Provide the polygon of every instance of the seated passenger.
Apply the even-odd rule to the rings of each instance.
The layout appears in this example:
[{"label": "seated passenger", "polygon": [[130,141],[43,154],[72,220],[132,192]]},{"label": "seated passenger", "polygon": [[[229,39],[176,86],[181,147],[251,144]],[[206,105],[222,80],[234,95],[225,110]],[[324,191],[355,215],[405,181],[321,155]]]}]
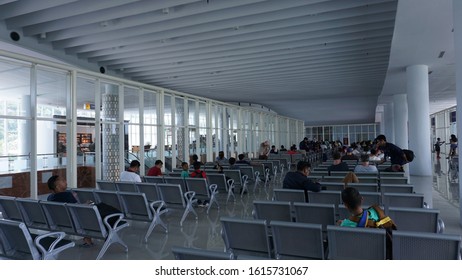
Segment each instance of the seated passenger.
[{"label": "seated passenger", "polygon": [[217,158],[216,156],[215,162],[218,164],[216,165],[224,166],[222,165],[227,165],[228,163],[228,159],[224,156],[224,152],[223,151],[219,151],[219,154]]},{"label": "seated passenger", "polygon": [[379,156],[379,150],[375,149],[371,149],[370,152],[369,157],[369,161],[372,162],[379,162],[383,159]]},{"label": "seated passenger", "polygon": [[236,164],[241,164],[250,165],[251,163],[249,161],[245,160],[245,155],[243,154],[239,154],[238,157],[238,161],[236,161]]},{"label": "seated passenger", "polygon": [[277,150],[275,145],[272,145],[271,147],[270,154],[278,154],[278,150]]},{"label": "seated passenger", "polygon": [[341,161],[350,160],[356,160],[357,162],[358,158],[358,157],[354,155],[353,154],[353,148],[349,147],[348,149],[347,147],[346,153],[345,155],[341,157]]},{"label": "seated passenger", "polygon": [[[47,198],[48,201],[51,201],[65,203],[78,203],[77,199],[75,194],[67,190],[67,182],[64,178],[57,175],[54,175],[49,178],[47,182],[48,188],[53,192]],[[93,204],[97,207],[100,214],[103,219],[107,216],[116,213],[122,213],[117,209],[104,203],[100,203],[96,204],[92,201],[87,201],[86,204]],[[83,237],[83,244],[80,245],[83,247],[89,247],[93,245],[92,239],[89,237]],[[117,221],[117,216],[112,218],[108,219],[108,221],[111,225]]]},{"label": "seated passenger", "polygon": [[[193,164],[194,170],[194,171],[189,174],[190,177],[197,178],[206,178],[206,172],[202,170],[201,169],[201,164],[200,162],[196,162]],[[209,202],[208,200],[204,200],[204,201],[198,199],[197,202],[199,207],[204,207],[208,206]]]},{"label": "seated passenger", "polygon": [[150,168],[147,174],[147,176],[163,176],[162,171],[161,169],[163,165],[163,162],[160,160],[156,160],[154,166]]},{"label": "seated passenger", "polygon": [[182,171],[180,176],[183,178],[185,178],[189,177],[189,166],[187,162],[182,162],[181,167],[182,167]]},{"label": "seated passenger", "polygon": [[349,171],[349,168],[347,163],[341,161],[341,156],[339,152],[334,152],[333,157],[333,164],[327,168],[328,172],[328,175],[331,175],[331,171]]},{"label": "seated passenger", "polygon": [[230,157],[229,162],[228,160],[229,164],[229,169],[232,170],[239,170],[239,166],[236,165],[236,159],[234,157]]},{"label": "seated passenger", "polygon": [[384,228],[386,231],[386,259],[392,259],[392,231],[397,229],[396,225],[390,217],[386,216],[383,210],[377,205],[373,205],[367,209],[363,209],[362,206],[363,199],[357,189],[351,187],[347,187],[341,193],[343,204],[350,213],[349,217],[345,219],[337,221],[337,225],[348,227],[355,227]]},{"label": "seated passenger", "polygon": [[201,164],[200,162],[196,162],[193,164],[194,170],[194,171],[189,174],[190,177],[197,178],[206,178],[206,174],[204,170],[203,172],[201,169]]},{"label": "seated passenger", "polygon": [[308,197],[308,191],[318,192],[321,190],[321,186],[318,182],[314,182],[306,176],[310,175],[311,167],[310,163],[303,161],[299,161],[297,164],[297,171],[293,172],[288,172],[285,177],[283,183],[283,189],[303,189],[305,192],[305,196],[307,200]]},{"label": "seated passenger", "polygon": [[357,173],[365,172],[370,173],[378,173],[378,170],[376,166],[374,165],[370,165],[369,162],[369,155],[365,154],[361,155],[361,164],[355,166],[354,172]]},{"label": "seated passenger", "polygon": [[359,179],[358,178],[354,172],[348,172],[345,176],[342,181],[344,184],[344,188],[348,187],[348,184],[351,183],[359,183]]},{"label": "seated passenger", "polygon": [[120,177],[120,181],[143,182],[142,181],[138,173],[140,168],[140,162],[137,160],[133,160],[132,162],[131,160],[130,166],[128,169],[128,170],[121,172]]},{"label": "seated passenger", "polygon": [[350,213],[352,215],[347,219],[337,221],[337,225],[348,227],[357,227],[360,220],[363,215],[364,211],[367,211],[367,219],[375,222],[379,221],[379,215],[374,208],[364,209],[362,207],[363,198],[357,189],[352,187],[346,187],[341,194],[342,200],[344,205]]},{"label": "seated passenger", "polygon": [[294,143],[290,148],[290,150],[286,153],[288,154],[292,154],[290,155],[294,154],[297,154],[297,147]]}]

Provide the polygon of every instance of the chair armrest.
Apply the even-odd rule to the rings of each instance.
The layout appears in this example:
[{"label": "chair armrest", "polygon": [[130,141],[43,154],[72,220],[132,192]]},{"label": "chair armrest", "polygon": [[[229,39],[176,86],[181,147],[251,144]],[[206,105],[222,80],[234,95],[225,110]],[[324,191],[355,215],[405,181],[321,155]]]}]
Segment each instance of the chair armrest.
[{"label": "chair armrest", "polygon": [[[61,241],[63,240],[66,235],[64,232],[52,232],[48,233],[42,234],[35,238],[34,242],[36,246],[42,254],[42,256],[44,256],[54,251],[60,242]],[[45,248],[41,243],[45,238],[47,239],[52,238],[56,239],[55,240],[51,242],[51,244]],[[71,241],[70,241],[65,244],[71,244],[73,245],[68,245],[68,247],[74,247],[75,243]],[[65,245],[60,245],[63,246]]]},{"label": "chair armrest", "polygon": [[[118,227],[120,222],[125,222],[127,221],[123,220],[124,214],[122,213],[113,213],[115,214],[111,214],[105,217],[103,221],[104,223],[108,228],[115,229]],[[111,218],[112,218],[114,217],[118,217],[118,218],[111,227],[110,223],[107,221]]]},{"label": "chair armrest", "polygon": [[184,197],[187,203],[189,201],[191,203],[196,203],[197,201],[197,199],[195,197],[196,193],[193,191],[189,191],[185,193],[184,192]]},{"label": "chair armrest", "polygon": [[165,202],[161,200],[159,200],[150,203],[150,207],[154,213],[159,213],[157,214],[161,215],[165,213],[169,211],[168,210],[165,205]]},{"label": "chair armrest", "polygon": [[437,225],[437,233],[441,233],[441,235],[444,231],[445,227],[444,221],[440,218],[438,218]]}]

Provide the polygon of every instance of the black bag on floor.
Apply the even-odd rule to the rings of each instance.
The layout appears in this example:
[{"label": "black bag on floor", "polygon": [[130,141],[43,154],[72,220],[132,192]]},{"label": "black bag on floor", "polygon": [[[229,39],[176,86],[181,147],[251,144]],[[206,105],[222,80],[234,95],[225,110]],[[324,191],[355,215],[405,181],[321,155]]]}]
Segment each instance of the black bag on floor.
[{"label": "black bag on floor", "polygon": [[[100,214],[103,219],[107,216],[117,213],[122,213],[120,210],[110,205],[103,203],[99,203],[94,205],[97,206],[97,207]],[[109,219],[108,222],[112,227],[116,221],[117,221],[118,217],[113,217]]]}]

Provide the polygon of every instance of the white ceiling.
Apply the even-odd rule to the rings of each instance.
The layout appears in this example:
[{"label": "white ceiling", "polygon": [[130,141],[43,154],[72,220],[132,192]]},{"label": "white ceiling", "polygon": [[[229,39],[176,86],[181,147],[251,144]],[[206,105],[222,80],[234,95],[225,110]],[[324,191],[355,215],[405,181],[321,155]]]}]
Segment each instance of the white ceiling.
[{"label": "white ceiling", "polygon": [[[365,123],[374,122],[376,105],[387,100],[388,95],[405,92],[405,66],[415,64],[427,64],[430,68],[431,111],[436,111],[455,103],[451,0],[410,0],[402,1],[378,0],[341,0],[333,1],[311,0],[155,0],[136,1],[130,0],[93,1],[81,0],[0,0],[0,40],[52,56],[65,62],[96,71],[102,66],[109,74],[192,94],[229,102],[244,102],[261,104],[283,115],[304,120],[307,125],[320,124]],[[9,34],[15,30],[22,38],[17,42],[12,41]],[[446,52],[442,59],[436,58],[441,50]]]}]

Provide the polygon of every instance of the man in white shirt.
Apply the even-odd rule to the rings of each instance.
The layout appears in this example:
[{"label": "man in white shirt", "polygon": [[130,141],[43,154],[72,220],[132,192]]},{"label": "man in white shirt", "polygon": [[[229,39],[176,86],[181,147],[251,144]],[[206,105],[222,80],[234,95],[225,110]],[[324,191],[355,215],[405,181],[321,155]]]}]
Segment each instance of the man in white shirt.
[{"label": "man in white shirt", "polygon": [[362,173],[366,172],[373,173],[377,173],[378,171],[377,167],[374,165],[369,165],[369,155],[365,154],[364,153],[361,157],[360,162],[361,160],[361,164],[356,166],[354,170],[355,173]]},{"label": "man in white shirt", "polygon": [[136,173],[139,172],[140,166],[140,162],[137,160],[133,160],[130,164],[130,166],[127,171],[125,171],[121,172],[120,177],[120,181],[127,181],[138,182],[142,182],[140,176]]}]

